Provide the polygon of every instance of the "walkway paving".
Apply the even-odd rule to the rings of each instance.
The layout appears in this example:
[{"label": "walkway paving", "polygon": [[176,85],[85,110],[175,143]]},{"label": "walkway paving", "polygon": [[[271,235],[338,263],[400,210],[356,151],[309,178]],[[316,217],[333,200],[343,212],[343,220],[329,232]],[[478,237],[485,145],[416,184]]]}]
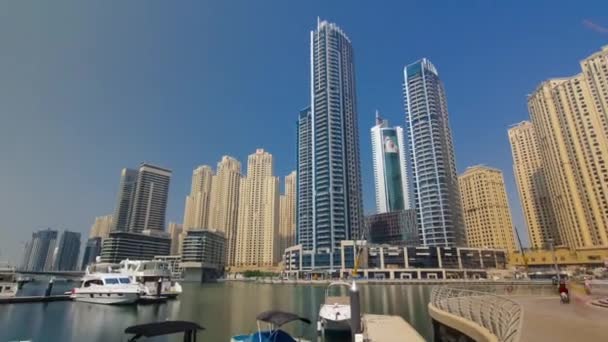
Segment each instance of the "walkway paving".
[{"label": "walkway paving", "polygon": [[567,341],[594,342],[592,341],[604,342],[608,341],[608,309],[598,308],[593,307],[580,300],[573,299],[570,304],[561,304],[558,297],[548,297],[536,298],[515,296],[510,298],[524,306],[524,320],[520,342],[554,342]]}]

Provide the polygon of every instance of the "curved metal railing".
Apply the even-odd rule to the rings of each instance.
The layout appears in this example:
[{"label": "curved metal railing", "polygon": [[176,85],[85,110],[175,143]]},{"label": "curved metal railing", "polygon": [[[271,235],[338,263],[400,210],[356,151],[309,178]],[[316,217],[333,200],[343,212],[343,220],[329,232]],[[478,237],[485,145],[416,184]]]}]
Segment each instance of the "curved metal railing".
[{"label": "curved metal railing", "polygon": [[504,342],[515,342],[519,341],[523,320],[523,309],[520,304],[507,298],[490,293],[457,288],[453,288],[445,286],[433,287],[430,303],[438,309],[448,312],[474,322],[479,325],[487,329],[496,336],[499,341]]}]

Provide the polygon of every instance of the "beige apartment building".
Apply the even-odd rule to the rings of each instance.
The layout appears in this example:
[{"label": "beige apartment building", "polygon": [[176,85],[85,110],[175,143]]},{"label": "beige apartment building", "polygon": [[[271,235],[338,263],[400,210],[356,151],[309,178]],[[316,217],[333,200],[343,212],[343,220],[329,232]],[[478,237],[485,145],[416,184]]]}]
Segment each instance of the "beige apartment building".
[{"label": "beige apartment building", "polygon": [[282,254],[286,248],[295,245],[295,241],[296,233],[295,229],[296,225],[296,183],[297,179],[296,175],[296,171],[292,171],[289,175],[285,177],[285,185],[284,194],[280,196],[280,220],[279,237],[280,241],[279,248],[279,253]]},{"label": "beige apartment building", "polygon": [[508,134],[513,158],[513,169],[524,216],[527,226],[531,247],[537,249],[546,248],[549,240],[553,238],[555,243],[559,245],[559,237],[552,209],[540,153],[539,146],[533,124],[527,120],[515,125],[508,130]]},{"label": "beige apartment building", "polygon": [[551,204],[561,241],[571,248],[599,246],[608,246],[608,168],[606,164],[608,157],[608,45],[580,62],[582,72],[571,77],[551,79],[542,83],[528,98],[529,111],[537,136],[551,200]]},{"label": "beige apartment building", "polygon": [[501,248],[513,252],[516,248],[512,221],[503,176],[501,170],[479,165],[467,168],[465,172],[459,176],[459,184],[465,221],[468,246],[482,248]]},{"label": "beige apartment building", "polygon": [[182,224],[170,222],[168,226],[168,233],[171,239],[171,244],[170,255],[176,255],[180,254],[181,246],[183,241],[183,237],[182,230],[183,228]]},{"label": "beige apartment building", "polygon": [[89,235],[89,238],[97,237],[101,237],[103,239],[108,238],[113,225],[113,215],[109,214],[104,216],[96,217],[94,223],[91,227]]},{"label": "beige apartment building", "polygon": [[191,191],[186,200],[183,226],[185,231],[196,229],[207,229],[209,221],[209,212],[211,195],[212,183],[214,175],[212,168],[206,165],[202,165],[195,169],[192,176]]},{"label": "beige apartment building", "polygon": [[226,249],[225,254],[227,259],[226,264],[230,266],[235,265],[236,247],[236,235],[238,216],[239,198],[239,194],[241,179],[241,163],[237,160],[229,156],[223,156],[217,167],[217,173],[213,178],[211,194],[209,221],[208,227],[212,230],[223,232],[226,238]]},{"label": "beige apartment building", "polygon": [[255,153],[249,156],[247,176],[241,179],[239,202],[237,233],[236,260],[235,264],[239,267],[269,267],[277,264],[280,255],[279,246],[279,179],[273,176],[273,156],[262,149],[257,149]]}]

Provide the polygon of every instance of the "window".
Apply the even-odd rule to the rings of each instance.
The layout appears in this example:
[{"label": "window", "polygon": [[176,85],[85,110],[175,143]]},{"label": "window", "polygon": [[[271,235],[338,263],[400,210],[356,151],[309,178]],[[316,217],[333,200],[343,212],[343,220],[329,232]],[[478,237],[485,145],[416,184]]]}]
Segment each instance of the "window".
[{"label": "window", "polygon": [[105,283],[108,284],[118,284],[119,282],[119,280],[115,278],[107,278],[106,280],[105,278]]},{"label": "window", "polygon": [[119,278],[120,283],[123,284],[130,284],[130,279],[128,278]]},{"label": "window", "polygon": [[93,279],[95,280],[90,280],[85,282],[84,285],[84,287],[90,287],[92,285],[103,285],[103,283],[102,281],[98,279]]}]

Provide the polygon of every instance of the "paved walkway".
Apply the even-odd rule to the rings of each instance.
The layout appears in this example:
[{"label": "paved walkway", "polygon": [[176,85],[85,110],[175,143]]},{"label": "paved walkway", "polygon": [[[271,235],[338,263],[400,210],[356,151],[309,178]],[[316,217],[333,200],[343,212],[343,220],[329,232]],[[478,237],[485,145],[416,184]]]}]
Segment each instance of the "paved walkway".
[{"label": "paved walkway", "polygon": [[561,304],[558,297],[545,297],[541,298],[521,297],[514,296],[510,298],[523,305],[524,311],[523,328],[520,342],[558,342],[562,341],[599,342],[608,342],[608,309],[594,308],[580,300],[573,299],[570,304]]}]

